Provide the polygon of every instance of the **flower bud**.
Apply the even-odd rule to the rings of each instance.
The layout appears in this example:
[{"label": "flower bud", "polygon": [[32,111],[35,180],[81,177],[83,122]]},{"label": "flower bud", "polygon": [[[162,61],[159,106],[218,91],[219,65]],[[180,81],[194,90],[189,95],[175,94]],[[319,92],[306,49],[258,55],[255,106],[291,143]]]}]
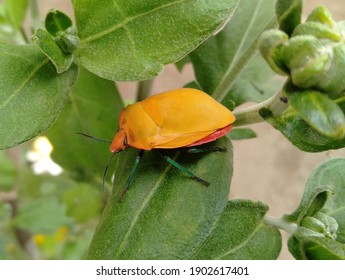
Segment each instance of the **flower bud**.
[{"label": "flower bud", "polygon": [[331,64],[332,54],[332,49],[325,44],[325,42],[319,40],[313,36],[309,35],[301,35],[292,38],[285,44],[282,47],[281,51],[282,59],[286,66],[290,69],[291,77],[293,84],[301,88],[306,88],[315,87],[315,84],[319,83],[320,79],[329,68]]},{"label": "flower bud", "polygon": [[306,23],[298,25],[295,29],[291,36],[293,37],[301,35],[311,35],[319,39],[328,39],[334,42],[340,42],[342,38],[340,32],[337,30],[329,27],[321,23],[317,22],[306,22]]},{"label": "flower bud", "polygon": [[304,237],[315,236],[324,237],[334,239],[337,237],[336,232],[338,229],[338,224],[336,220],[332,217],[318,211],[313,217],[309,216],[305,217],[301,220],[300,227],[296,230],[295,234],[296,238],[300,238]]},{"label": "flower bud", "polygon": [[308,237],[324,237],[324,235],[323,234],[307,228],[305,227],[298,227],[298,229],[294,232],[294,236],[298,239],[297,240],[301,241],[301,239]]},{"label": "flower bud", "polygon": [[320,23],[331,28],[335,27],[336,23],[335,22],[332,18],[332,16],[328,9],[327,8],[323,6],[320,6],[316,8],[308,15],[307,22],[311,22],[311,21]]},{"label": "flower bud", "polygon": [[328,10],[324,7],[317,7],[309,16],[307,22],[296,25],[289,39],[287,34],[280,30],[270,30],[263,33],[259,41],[259,48],[262,55],[274,71],[283,75],[289,75],[293,84],[298,87],[304,89],[313,89],[331,95],[338,95],[345,91],[345,52],[345,23],[341,22],[337,24],[334,22]]},{"label": "flower bud", "polygon": [[325,236],[335,239],[336,237],[336,233],[338,229],[338,224],[336,220],[332,217],[321,212],[319,212],[315,214],[314,217],[324,224],[325,228],[324,235],[325,233]]},{"label": "flower bud", "polygon": [[281,48],[283,44],[288,41],[288,35],[282,31],[278,30],[267,30],[260,36],[259,43],[259,50],[261,54],[273,70],[278,73],[282,75],[289,74],[289,69],[286,67],[281,58]]}]

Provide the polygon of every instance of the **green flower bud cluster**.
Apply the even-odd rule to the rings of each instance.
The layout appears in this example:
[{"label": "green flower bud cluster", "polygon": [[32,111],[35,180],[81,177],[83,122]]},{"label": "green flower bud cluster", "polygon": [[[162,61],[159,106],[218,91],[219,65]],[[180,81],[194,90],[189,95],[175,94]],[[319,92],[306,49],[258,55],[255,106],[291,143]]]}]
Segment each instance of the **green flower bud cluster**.
[{"label": "green flower bud cluster", "polygon": [[330,13],[325,7],[318,7],[310,14],[305,23],[298,24],[289,36],[281,30],[269,30],[263,33],[260,39],[259,45],[259,49],[262,55],[274,71],[280,74],[289,76],[293,84],[298,87],[304,89],[312,88],[324,93],[335,94],[339,94],[345,90],[345,22],[335,23]]},{"label": "green flower bud cluster", "polygon": [[71,54],[77,47],[80,41],[79,37],[77,35],[77,29],[73,25],[72,21],[67,15],[60,11],[55,9],[51,9],[48,13],[45,20],[45,26],[47,31],[54,37],[54,41],[65,54]]},{"label": "green flower bud cluster", "polygon": [[78,36],[77,37],[77,32],[76,27],[72,26],[63,31],[61,31],[57,32],[56,36],[54,39],[57,44],[65,54],[73,53],[76,48],[78,47],[80,40]]},{"label": "green flower bud cluster", "polygon": [[324,237],[332,239],[336,239],[337,235],[336,234],[338,227],[337,221],[332,217],[325,214],[321,212],[317,212],[314,216],[308,216],[302,219],[299,227],[294,234],[297,239],[301,240],[302,238],[314,236],[319,237]]}]

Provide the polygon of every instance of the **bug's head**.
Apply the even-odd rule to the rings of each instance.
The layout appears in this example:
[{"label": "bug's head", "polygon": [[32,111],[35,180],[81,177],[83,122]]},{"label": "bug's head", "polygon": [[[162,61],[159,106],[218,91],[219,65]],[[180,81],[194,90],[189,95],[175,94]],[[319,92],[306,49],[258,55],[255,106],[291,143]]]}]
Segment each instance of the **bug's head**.
[{"label": "bug's head", "polygon": [[116,133],[116,134],[110,146],[110,150],[112,153],[116,153],[126,149],[127,147],[128,149],[127,137],[125,132],[121,129]]}]

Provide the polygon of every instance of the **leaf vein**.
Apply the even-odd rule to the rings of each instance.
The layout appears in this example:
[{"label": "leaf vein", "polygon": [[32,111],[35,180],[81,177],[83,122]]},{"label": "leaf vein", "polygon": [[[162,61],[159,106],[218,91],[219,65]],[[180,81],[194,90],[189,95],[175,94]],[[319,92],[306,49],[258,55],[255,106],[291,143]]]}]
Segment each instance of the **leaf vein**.
[{"label": "leaf vein", "polygon": [[[116,254],[115,255],[115,259],[117,259],[120,254],[121,254],[126,243],[129,238],[130,235],[138,221],[140,216],[147,207],[149,204],[153,196],[159,188],[160,184],[165,177],[167,173],[172,167],[172,165],[168,165],[165,169],[161,174],[155,184],[152,188],[151,192],[149,194],[143,202],[139,209],[130,226],[122,241],[119,246]],[[179,156],[180,152],[177,152],[176,156],[173,158],[175,159]]]},{"label": "leaf vein", "polygon": [[245,241],[236,246],[222,254],[214,258],[220,260],[221,259],[227,255],[228,255],[238,250],[239,250],[250,242],[257,232],[261,229],[264,224],[263,223],[259,223],[258,225],[253,231],[246,239]]},{"label": "leaf vein", "polygon": [[[80,45],[93,41],[97,40],[114,32],[121,28],[123,28],[129,23],[137,19],[147,15],[151,14],[168,7],[180,4],[187,2],[189,2],[192,0],[178,0],[163,5],[155,8],[149,11],[142,13],[140,13],[134,16],[126,18],[121,22],[99,33],[85,38],[80,41]],[[122,15],[123,13],[116,4],[117,9]]]},{"label": "leaf vein", "polygon": [[19,85],[17,89],[14,90],[12,94],[10,94],[8,98],[1,104],[0,105],[0,110],[8,104],[29,82],[32,78],[45,64],[49,62],[49,59],[47,58],[43,60],[42,63],[38,64],[27,77],[27,78],[23,80],[23,82]]},{"label": "leaf vein", "polygon": [[[245,43],[252,26],[254,25],[258,12],[259,8],[262,4],[262,0],[260,0],[257,4],[255,11],[252,17],[244,34],[228,68],[222,77],[214,91],[212,95],[216,100],[221,101],[223,100],[227,93],[232,87],[237,78],[241,72],[245,67],[235,67],[241,61],[245,62],[249,60],[255,53],[257,49],[255,47],[257,43],[256,42],[258,38],[262,32],[258,32],[256,37],[253,39],[251,44],[246,48],[242,54],[242,60],[240,57],[240,52],[243,48],[244,43]],[[272,19],[275,23],[275,16],[266,22],[263,26],[262,31],[271,26],[272,24]]]}]

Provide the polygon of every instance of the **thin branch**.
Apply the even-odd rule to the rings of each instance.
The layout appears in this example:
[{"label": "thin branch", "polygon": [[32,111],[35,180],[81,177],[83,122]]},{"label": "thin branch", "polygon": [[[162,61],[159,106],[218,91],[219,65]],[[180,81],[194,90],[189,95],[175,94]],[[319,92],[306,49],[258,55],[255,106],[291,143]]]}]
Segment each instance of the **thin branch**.
[{"label": "thin branch", "polygon": [[154,80],[152,79],[148,79],[150,80],[146,80],[138,82],[138,86],[137,90],[136,101],[138,102],[143,100],[149,96],[151,92],[153,83]]},{"label": "thin branch", "polygon": [[280,91],[266,101],[241,109],[237,109],[233,112],[236,118],[236,121],[233,126],[240,126],[257,123],[263,122],[264,120],[259,113],[261,109],[266,108],[270,110],[274,116],[278,116],[285,112],[288,107],[288,105],[284,100],[282,91]]},{"label": "thin branch", "polygon": [[296,231],[297,227],[298,226],[294,223],[291,223],[284,220],[283,219],[269,216],[265,216],[264,219],[265,224],[274,226],[275,227],[285,231],[291,235]]},{"label": "thin branch", "polygon": [[34,33],[37,28],[42,26],[42,23],[40,17],[39,7],[37,1],[38,0],[30,0],[31,19],[31,32]]}]

